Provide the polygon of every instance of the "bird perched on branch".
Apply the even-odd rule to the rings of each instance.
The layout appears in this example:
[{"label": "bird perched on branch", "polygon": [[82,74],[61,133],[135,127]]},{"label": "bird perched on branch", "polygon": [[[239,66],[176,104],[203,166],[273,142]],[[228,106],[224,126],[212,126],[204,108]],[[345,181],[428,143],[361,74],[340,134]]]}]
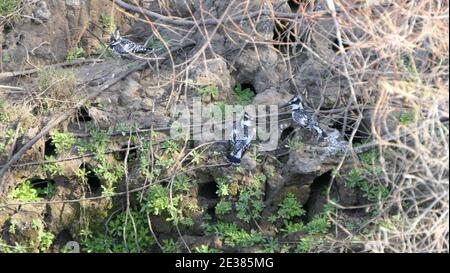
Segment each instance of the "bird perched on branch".
[{"label": "bird perched on branch", "polygon": [[115,53],[121,56],[126,56],[130,54],[134,54],[139,53],[144,54],[149,52],[151,50],[143,46],[138,44],[134,42],[124,38],[122,38],[118,29],[116,29],[114,33],[111,36],[110,41],[108,47]]},{"label": "bird perched on branch", "polygon": [[227,156],[227,158],[231,164],[235,165],[239,165],[243,156],[246,151],[250,146],[252,140],[256,134],[256,127],[253,119],[246,111],[239,121],[233,123],[233,129],[231,134],[231,138],[229,142],[231,151]]},{"label": "bird perched on branch", "polygon": [[318,122],[311,113],[307,112],[304,107],[302,98],[300,96],[296,95],[287,103],[280,107],[285,107],[290,105],[292,110],[292,119],[303,128],[307,129],[316,133],[319,137],[326,138],[327,136],[326,132],[320,127]]}]

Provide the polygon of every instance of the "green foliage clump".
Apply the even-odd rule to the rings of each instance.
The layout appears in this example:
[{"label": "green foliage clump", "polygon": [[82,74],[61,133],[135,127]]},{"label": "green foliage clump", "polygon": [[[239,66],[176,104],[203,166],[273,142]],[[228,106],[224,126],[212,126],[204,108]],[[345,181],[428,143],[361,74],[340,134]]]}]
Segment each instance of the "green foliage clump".
[{"label": "green foliage clump", "polygon": [[[175,225],[180,224],[188,226],[193,226],[193,220],[184,215],[185,210],[191,210],[196,209],[195,205],[188,202],[183,202],[183,195],[192,187],[191,178],[187,176],[179,176],[174,181],[172,187],[172,199],[171,196],[170,186],[165,187],[160,184],[151,185],[148,189],[147,193],[143,195],[143,199],[139,194],[138,199],[141,208],[133,208],[126,212],[121,212],[110,221],[108,223],[107,232],[95,231],[85,228],[80,235],[83,237],[83,251],[90,252],[147,252],[155,242],[149,228],[148,217],[162,215],[167,216],[166,221]],[[179,247],[175,241],[170,239],[161,241],[164,252],[179,252]]]},{"label": "green foliage clump", "polygon": [[5,101],[1,98],[0,99],[0,123],[5,123],[9,121],[9,117],[8,112],[7,110],[8,106]]},{"label": "green foliage clump", "polygon": [[304,216],[305,212],[300,203],[297,199],[292,193],[288,193],[286,196],[279,205],[278,212],[278,217],[287,220],[297,217]]},{"label": "green foliage clump", "polygon": [[86,51],[81,47],[77,47],[70,49],[66,57],[66,61],[72,61],[80,59],[84,59],[86,56]]},{"label": "green foliage clump", "polygon": [[19,0],[2,0],[0,3],[0,16],[5,16],[16,10],[19,6],[20,2]]},{"label": "green foliage clump", "polygon": [[400,114],[399,120],[400,124],[405,125],[407,125],[413,123],[416,119],[415,112],[412,110]]},{"label": "green foliage clump", "polygon": [[[161,185],[157,184],[159,185],[154,185],[150,187],[147,195],[145,198],[145,203],[144,207],[146,211],[153,215],[160,215],[170,207],[171,205],[169,194],[169,190]],[[175,205],[177,205],[179,198],[176,198],[174,201]]]},{"label": "green foliage clump", "polygon": [[[173,194],[172,198],[170,198],[170,189],[161,185],[158,184],[150,186],[148,192],[144,198],[144,202],[142,204],[142,211],[151,215],[168,215],[167,221],[172,222],[175,224],[179,223],[190,226],[193,224],[192,219],[184,215],[183,210],[181,206],[183,199],[182,193],[175,191]],[[184,204],[187,208],[194,209],[189,203]]]},{"label": "green foliage clump", "polygon": [[162,245],[164,253],[176,253],[180,252],[178,245],[173,239],[166,239],[162,241]]},{"label": "green foliage clump", "polygon": [[20,244],[16,242],[14,246],[7,245],[1,238],[0,241],[0,253],[27,253],[27,247]]},{"label": "green foliage clump", "polygon": [[215,234],[220,237],[224,239],[224,244],[231,247],[239,246],[243,247],[254,246],[255,244],[259,244],[264,242],[264,238],[261,234],[254,232],[250,233],[242,229],[240,229],[233,223],[218,222],[214,225],[206,225],[205,228],[206,233],[210,233]]},{"label": "green foliage clump", "polygon": [[264,178],[266,177],[256,176],[253,183],[244,188],[240,192],[239,197],[235,205],[237,214],[236,216],[240,219],[248,223],[252,219],[257,220],[261,218],[261,214],[265,206],[263,200],[264,194],[260,186],[262,181],[266,179]]},{"label": "green foliage clump", "polygon": [[0,143],[0,155],[4,153],[6,150],[6,145],[4,143]]},{"label": "green foliage clump", "polygon": [[126,212],[121,212],[109,222],[107,232],[92,232],[87,229],[82,230],[81,235],[82,240],[81,241],[82,251],[90,253],[136,253],[148,251],[155,243],[153,236],[149,232],[147,216],[146,215],[135,210],[130,210],[128,216]]},{"label": "green foliage clump", "polygon": [[4,51],[2,54],[1,58],[4,63],[9,63],[11,60],[11,55],[8,51]]},{"label": "green foliage clump", "polygon": [[146,45],[147,48],[152,49],[160,49],[164,47],[164,45],[159,38],[155,37],[151,39],[150,39]]},{"label": "green foliage clump", "polygon": [[[47,163],[43,165],[42,164],[42,169],[50,175],[52,176],[57,175],[63,175],[64,173],[63,166],[57,163]],[[48,161],[53,161],[57,159],[53,156],[45,156],[45,160]]]},{"label": "green foliage clump", "polygon": [[[110,160],[107,154],[108,152],[108,144],[111,142],[106,132],[95,130],[90,130],[90,137],[84,140],[78,141],[76,146],[78,153],[83,154],[90,152],[96,156],[94,158],[97,164],[93,170],[102,180],[102,184],[108,189],[112,189],[113,185],[121,178],[124,176],[124,170],[123,163],[118,163]],[[87,173],[84,174],[80,172],[76,175],[83,180]]]},{"label": "green foliage clump", "polygon": [[304,149],[304,143],[298,139],[294,138],[290,138],[292,139],[288,139],[288,141],[286,145],[286,148],[288,148],[293,151],[303,151]]},{"label": "green foliage clump", "polygon": [[240,105],[247,105],[251,103],[255,95],[251,90],[252,89],[248,88],[242,89],[242,87],[239,83],[234,89],[234,98],[236,103]]},{"label": "green foliage clump", "polygon": [[99,21],[101,25],[107,32],[111,33],[115,31],[116,27],[114,22],[111,16],[105,13],[102,13],[100,16]]},{"label": "green foliage clump", "polygon": [[304,228],[305,231],[312,235],[323,234],[327,233],[330,227],[330,221],[328,215],[325,213],[320,213],[322,214],[315,215],[312,220],[307,223]]},{"label": "green foliage clump", "polygon": [[179,147],[178,143],[172,140],[167,140],[162,144],[162,148],[164,149],[166,154],[171,155],[172,155],[178,152],[180,148]]},{"label": "green foliage clump", "polygon": [[185,175],[181,175],[179,176],[178,176],[174,179],[173,186],[174,191],[179,192],[188,192],[190,189],[192,185],[191,178]]},{"label": "green foliage clump", "polygon": [[217,86],[213,85],[209,85],[207,86],[201,87],[197,89],[198,94],[203,98],[208,97],[216,98],[219,94],[219,89]]},{"label": "green foliage clump", "polygon": [[215,209],[215,213],[218,215],[223,215],[228,213],[231,212],[232,208],[232,204],[228,201],[221,201],[216,205]]},{"label": "green foliage clump", "polygon": [[228,178],[224,177],[216,179],[217,185],[217,189],[216,194],[220,197],[224,197],[229,195],[229,183]]},{"label": "green foliage clump", "polygon": [[52,143],[55,147],[57,153],[60,154],[72,148],[72,147],[76,142],[76,140],[73,134],[69,132],[59,132],[58,130],[54,130],[49,134],[52,138]]},{"label": "green foliage clump", "polygon": [[32,222],[32,226],[31,224],[32,229],[37,230],[37,241],[39,245],[39,250],[42,251],[46,251],[52,244],[55,237],[56,236],[52,233],[47,231],[45,231],[44,224],[41,219],[34,219]]},{"label": "green foliage clump", "polygon": [[23,183],[19,184],[19,186],[11,192],[10,191],[9,197],[12,199],[25,202],[35,202],[40,201],[43,199],[39,197],[38,196],[38,190],[33,188],[30,181],[27,180]]},{"label": "green foliage clump", "polygon": [[309,253],[318,243],[317,239],[310,235],[308,236],[306,236],[300,239],[300,241],[297,245],[296,250],[297,253]]},{"label": "green foliage clump", "polygon": [[42,198],[38,197],[38,191],[32,187],[31,182],[27,180],[23,183],[22,183],[15,189],[9,194],[9,198],[20,201],[27,202],[37,202],[42,200]]},{"label": "green foliage clump", "polygon": [[390,194],[387,188],[381,185],[376,185],[378,184],[371,183],[364,178],[363,173],[364,175],[364,170],[355,168],[356,169],[352,169],[346,177],[345,185],[349,188],[353,189],[358,188],[362,191],[364,196],[371,202],[376,202],[385,199]]},{"label": "green foliage clump", "polygon": [[27,202],[35,202],[42,201],[43,197],[50,198],[54,195],[55,191],[55,186],[51,183],[47,183],[47,186],[43,188],[33,188],[30,181],[27,180],[22,183],[15,189],[8,194],[9,198],[20,201]]}]

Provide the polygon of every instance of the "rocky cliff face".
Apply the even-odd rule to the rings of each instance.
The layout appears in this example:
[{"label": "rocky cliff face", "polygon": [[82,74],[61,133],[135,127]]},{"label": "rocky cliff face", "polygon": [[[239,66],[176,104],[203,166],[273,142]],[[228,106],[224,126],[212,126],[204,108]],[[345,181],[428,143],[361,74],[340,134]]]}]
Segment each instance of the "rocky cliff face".
[{"label": "rocky cliff face", "polygon": [[[365,111],[360,125],[355,113],[344,108],[352,103],[349,82],[339,70],[341,53],[337,47],[333,20],[325,14],[323,1],[176,1],[136,1],[149,13],[131,9],[123,1],[89,0],[24,0],[0,23],[1,65],[0,81],[2,85],[20,87],[0,97],[5,115],[0,115],[1,127],[5,133],[0,138],[6,144],[0,156],[0,165],[5,164],[53,118],[75,107],[77,111],[29,149],[4,175],[0,229],[1,243],[26,247],[28,251],[61,251],[69,240],[82,243],[82,251],[177,251],[214,249],[222,251],[295,251],[289,241],[306,242],[312,238],[321,238],[332,225],[325,216],[331,199],[350,207],[366,204],[369,198],[334,171],[348,174],[360,159],[355,153],[345,159],[346,149],[368,138],[375,115],[373,111]],[[228,166],[225,158],[226,146],[221,143],[210,144],[205,141],[171,140],[169,128],[180,115],[174,108],[182,104],[192,106],[193,98],[203,98],[203,106],[217,106],[228,104],[278,105],[286,102],[295,94],[300,94],[328,134],[327,140],[321,140],[292,121],[289,111],[280,109],[277,146],[267,151],[249,149],[239,167]],[[116,27],[130,40],[146,45],[152,50],[148,56],[120,58],[105,48],[111,31]],[[141,61],[148,62],[147,68],[133,72],[110,87],[106,85],[139,65]],[[342,214],[349,219],[365,218],[365,214],[360,208]],[[393,117],[384,127],[387,133],[399,123]],[[100,92],[81,106],[76,104],[95,92]],[[370,96],[358,92],[358,99],[370,100]],[[202,122],[215,122],[213,117],[206,115]],[[37,70],[12,75],[8,71]],[[353,135],[352,127],[359,126],[357,133]],[[122,234],[128,235],[128,242],[124,241]]]}]

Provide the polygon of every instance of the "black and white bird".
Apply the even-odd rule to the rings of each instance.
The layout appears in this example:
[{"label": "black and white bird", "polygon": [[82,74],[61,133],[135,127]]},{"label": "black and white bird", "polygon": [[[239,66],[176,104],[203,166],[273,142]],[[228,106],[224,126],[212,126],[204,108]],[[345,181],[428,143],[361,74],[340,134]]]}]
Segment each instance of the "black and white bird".
[{"label": "black and white bird", "polygon": [[143,54],[147,53],[151,50],[143,46],[138,44],[132,41],[125,38],[122,38],[118,29],[116,29],[116,31],[112,34],[110,39],[109,46],[114,53],[119,55],[122,56],[126,56],[130,54],[134,54],[138,53]]},{"label": "black and white bird", "polygon": [[256,134],[256,127],[253,119],[246,111],[238,122],[234,122],[230,140],[229,143],[231,152],[226,156],[229,162],[234,165],[239,165],[243,156],[248,148],[249,148],[252,140]]},{"label": "black and white bird", "polygon": [[328,137],[327,136],[326,132],[320,127],[318,122],[312,114],[306,111],[304,107],[302,98],[300,96],[296,95],[286,104],[281,107],[291,106],[292,111],[292,119],[303,128],[307,129],[312,131],[320,137],[324,138]]}]

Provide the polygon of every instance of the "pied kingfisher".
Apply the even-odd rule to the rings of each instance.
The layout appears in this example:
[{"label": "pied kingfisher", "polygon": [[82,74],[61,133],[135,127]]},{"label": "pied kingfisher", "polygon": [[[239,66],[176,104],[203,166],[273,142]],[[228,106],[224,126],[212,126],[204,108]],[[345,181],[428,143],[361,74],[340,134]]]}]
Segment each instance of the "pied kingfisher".
[{"label": "pied kingfisher", "polygon": [[108,47],[115,53],[121,56],[125,56],[129,54],[141,53],[143,54],[149,52],[150,50],[144,46],[137,44],[134,42],[127,39],[121,37],[118,29],[116,29],[116,30],[111,36],[110,41]]},{"label": "pied kingfisher", "polygon": [[302,99],[300,96],[296,95],[286,104],[281,107],[284,107],[290,105],[292,109],[292,119],[302,127],[311,131],[315,132],[319,137],[326,138],[327,136],[326,132],[320,127],[318,122],[311,113],[307,112],[304,108]]},{"label": "pied kingfisher", "polygon": [[235,165],[239,165],[242,157],[246,151],[250,146],[252,140],[256,134],[256,127],[254,123],[254,119],[246,112],[244,114],[238,122],[234,122],[230,141],[229,140],[230,148],[230,152],[227,156],[227,158],[231,164]]}]

